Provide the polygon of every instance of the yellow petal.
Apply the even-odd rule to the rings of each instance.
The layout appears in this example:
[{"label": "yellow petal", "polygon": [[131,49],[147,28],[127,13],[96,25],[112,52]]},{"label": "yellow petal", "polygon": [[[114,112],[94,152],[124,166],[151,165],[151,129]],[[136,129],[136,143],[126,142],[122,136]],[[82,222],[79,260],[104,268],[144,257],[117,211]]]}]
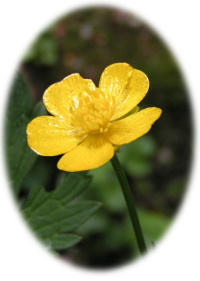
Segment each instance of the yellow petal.
[{"label": "yellow petal", "polygon": [[149,131],[152,125],[160,116],[162,112],[162,110],[158,108],[154,107],[150,107],[152,108],[147,108],[118,121],[113,121],[110,126],[108,131],[105,135],[108,139],[109,141],[115,145],[120,145],[124,144],[129,143],[140,137],[145,134]]},{"label": "yellow petal", "polygon": [[58,169],[66,171],[73,172],[93,169],[99,167],[104,164],[113,157],[114,153],[114,148],[110,142],[101,135],[97,135],[88,135],[88,136],[85,140],[72,150],[67,153],[59,160],[58,165],[57,164]]},{"label": "yellow petal", "polygon": [[70,150],[74,148],[82,139],[81,137],[77,136],[73,130],[70,130],[69,125],[62,119],[57,117],[49,116],[41,116],[34,119],[28,124],[27,129],[27,137],[29,146],[37,153],[44,156],[53,156],[65,153]]},{"label": "yellow petal", "polygon": [[59,117],[65,118],[67,119],[70,115],[70,110],[71,102],[78,102],[78,97],[80,93],[83,94],[83,93],[88,91],[89,90],[95,90],[96,88],[94,84],[91,80],[87,79],[83,79],[79,74],[73,74],[68,76],[60,82],[54,84],[49,87],[45,92],[43,96],[43,98],[44,104],[47,110],[52,114]]},{"label": "yellow petal", "polygon": [[115,97],[115,102],[116,102],[115,106],[116,110],[114,116],[113,114],[112,120],[116,120],[126,114],[139,104],[139,102],[143,99],[147,92],[149,87],[149,82],[147,76],[141,71],[133,68],[126,63],[117,63],[109,66],[104,70],[102,74],[100,79],[99,88],[104,92],[106,92]]}]

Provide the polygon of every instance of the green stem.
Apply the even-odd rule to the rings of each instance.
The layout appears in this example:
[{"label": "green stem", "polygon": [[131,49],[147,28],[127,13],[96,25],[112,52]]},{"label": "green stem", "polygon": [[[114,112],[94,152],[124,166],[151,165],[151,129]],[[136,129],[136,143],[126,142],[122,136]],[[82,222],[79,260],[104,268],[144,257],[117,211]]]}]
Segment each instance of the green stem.
[{"label": "green stem", "polygon": [[146,252],[147,250],[144,240],[143,234],[141,228],[136,209],[130,187],[124,172],[118,159],[116,155],[116,153],[113,158],[110,160],[112,165],[114,169],[122,189],[124,196],[129,212],[132,224],[135,232],[136,238],[140,251],[142,254]]}]

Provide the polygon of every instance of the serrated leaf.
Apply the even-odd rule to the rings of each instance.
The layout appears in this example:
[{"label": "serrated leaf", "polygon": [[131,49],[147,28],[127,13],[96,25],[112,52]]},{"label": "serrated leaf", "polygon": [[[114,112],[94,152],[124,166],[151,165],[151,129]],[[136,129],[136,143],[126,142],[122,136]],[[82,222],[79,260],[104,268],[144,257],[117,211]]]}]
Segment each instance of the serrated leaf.
[{"label": "serrated leaf", "polygon": [[55,234],[50,238],[46,239],[45,244],[50,247],[57,250],[60,250],[74,246],[76,244],[82,240],[82,237],[79,236],[74,234]]},{"label": "serrated leaf", "polygon": [[[49,245],[57,249],[57,247],[61,248],[66,248],[70,245],[80,241],[81,237],[79,236],[75,237],[74,234],[70,233],[78,227],[86,220],[102,205],[98,202],[86,201],[88,202],[71,203],[72,200],[82,192],[89,184],[92,178],[84,172],[82,173],[70,173],[66,175],[63,181],[54,191],[50,192],[45,191],[42,187],[38,186],[32,187],[31,191],[23,206],[22,210],[27,221],[37,236]],[[65,234],[71,234],[68,236]]]},{"label": "serrated leaf", "polygon": [[41,115],[44,111],[42,108],[41,104],[36,105],[34,111],[30,91],[21,73],[17,73],[12,86],[8,104],[7,109],[6,119],[5,126],[5,136],[6,154],[9,176],[10,176],[11,184],[15,192],[18,193],[20,189],[22,183],[25,177],[30,170],[38,156],[27,146],[26,129],[27,125],[30,121],[34,115]]}]

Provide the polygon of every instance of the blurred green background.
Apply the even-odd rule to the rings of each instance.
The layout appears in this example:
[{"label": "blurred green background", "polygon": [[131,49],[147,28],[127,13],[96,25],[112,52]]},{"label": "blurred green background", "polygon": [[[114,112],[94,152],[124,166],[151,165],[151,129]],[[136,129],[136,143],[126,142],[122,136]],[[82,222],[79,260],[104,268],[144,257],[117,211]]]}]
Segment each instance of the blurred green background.
[{"label": "blurred green background", "polygon": [[[135,16],[124,11],[105,7],[93,7],[76,11],[58,20],[38,36],[26,53],[21,63],[20,68],[26,79],[33,94],[34,103],[42,99],[43,93],[48,86],[62,79],[72,73],[79,72],[82,77],[91,79],[98,85],[100,76],[105,67],[115,62],[126,62],[147,74],[150,81],[150,88],[147,95],[140,105],[141,108],[155,106],[164,110],[161,118],[157,121],[148,134],[132,143],[121,147],[118,154],[130,183],[147,243],[156,248],[156,242],[166,231],[178,209],[183,198],[187,184],[192,152],[192,120],[189,97],[181,74],[176,62],[168,49],[154,31]],[[82,197],[103,202],[103,206],[85,223],[77,229],[77,233],[83,235],[84,239],[77,245],[67,250],[58,251],[59,255],[64,259],[83,266],[102,268],[114,266],[128,262],[137,257],[138,252],[124,199],[115,175],[109,162],[103,166],[90,172],[93,177],[92,183]],[[34,183],[45,186],[48,191],[54,189],[62,171],[57,171],[56,164],[59,157],[39,157],[31,171],[24,181],[23,190],[19,196],[23,197]]]}]

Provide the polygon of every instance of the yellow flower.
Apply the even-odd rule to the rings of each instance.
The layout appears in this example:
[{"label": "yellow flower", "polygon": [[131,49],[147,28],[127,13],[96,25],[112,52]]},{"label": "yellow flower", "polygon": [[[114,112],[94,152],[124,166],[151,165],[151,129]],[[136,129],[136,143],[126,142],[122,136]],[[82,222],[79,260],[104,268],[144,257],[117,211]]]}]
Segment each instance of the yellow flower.
[{"label": "yellow flower", "polygon": [[115,150],[115,146],[120,146],[131,142],[140,137],[149,131],[152,125],[160,116],[162,111],[158,108],[152,107],[139,111],[138,104],[145,96],[149,87],[149,82],[147,76],[139,70],[133,68],[126,63],[117,63],[109,66],[102,72],[98,89],[91,80],[82,78],[79,74],[73,74],[68,76],[63,80],[50,86],[45,92],[43,96],[43,101],[46,108],[53,116],[41,116],[34,119],[27,125],[27,136],[29,146],[37,153],[44,156],[52,156],[64,154],[58,162],[57,167],[62,170],[72,172],[97,168],[105,163],[113,157]]}]

